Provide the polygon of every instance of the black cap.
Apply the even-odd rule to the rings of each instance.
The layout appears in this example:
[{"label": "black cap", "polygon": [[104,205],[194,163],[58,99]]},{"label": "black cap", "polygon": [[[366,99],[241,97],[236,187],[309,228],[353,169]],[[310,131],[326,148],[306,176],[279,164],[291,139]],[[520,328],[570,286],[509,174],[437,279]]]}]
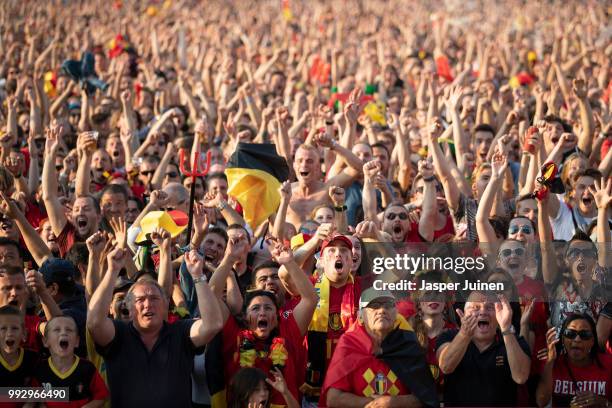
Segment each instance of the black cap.
[{"label": "black cap", "polygon": [[133,281],[123,276],[118,276],[115,282],[115,284],[113,290],[113,294],[127,290],[135,283]]},{"label": "black cap", "polygon": [[76,275],[78,274],[76,267],[69,261],[63,259],[53,258],[48,258],[40,267],[39,271],[43,276],[46,285],[48,286],[55,282],[60,285],[74,283]]}]

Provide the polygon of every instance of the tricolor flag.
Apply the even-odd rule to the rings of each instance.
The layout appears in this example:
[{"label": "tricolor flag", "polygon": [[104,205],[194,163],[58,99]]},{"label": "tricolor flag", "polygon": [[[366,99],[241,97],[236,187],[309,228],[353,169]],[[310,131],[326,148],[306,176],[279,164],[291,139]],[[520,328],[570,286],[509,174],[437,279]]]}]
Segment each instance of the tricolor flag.
[{"label": "tricolor flag", "polygon": [[280,197],[278,190],[282,182],[287,181],[289,174],[289,170],[286,160],[277,154],[275,146],[271,144],[261,144],[239,143],[235,151],[232,155],[225,170],[228,180],[228,194],[236,199],[243,209],[243,215],[246,222],[254,229],[258,226],[277,210],[280,203]]}]

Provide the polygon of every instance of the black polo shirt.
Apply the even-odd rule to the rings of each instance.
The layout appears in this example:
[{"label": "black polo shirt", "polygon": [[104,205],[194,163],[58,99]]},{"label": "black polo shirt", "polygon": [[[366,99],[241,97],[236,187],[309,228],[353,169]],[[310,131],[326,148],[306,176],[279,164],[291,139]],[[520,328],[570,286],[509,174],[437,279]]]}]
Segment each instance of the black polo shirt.
[{"label": "black polo shirt", "polygon": [[96,346],[96,350],[104,358],[113,408],[122,407],[191,407],[191,375],[195,353],[203,351],[194,347],[189,336],[191,326],[195,320],[180,320],[171,324],[165,323],[151,352],[148,351],[139,334],[132,323],[114,321],[115,337],[106,347]]},{"label": "black polo shirt", "polygon": [[[502,338],[498,338],[490,347],[481,352],[472,341],[470,343],[463,358],[453,373],[444,375],[444,400],[445,406],[480,407],[516,406],[517,392],[517,385],[512,378],[507,356],[505,345]],[[437,339],[437,348],[444,344],[452,341],[459,331],[455,329],[443,332]],[[523,338],[519,336],[518,341],[521,348],[529,355],[529,347]]]}]

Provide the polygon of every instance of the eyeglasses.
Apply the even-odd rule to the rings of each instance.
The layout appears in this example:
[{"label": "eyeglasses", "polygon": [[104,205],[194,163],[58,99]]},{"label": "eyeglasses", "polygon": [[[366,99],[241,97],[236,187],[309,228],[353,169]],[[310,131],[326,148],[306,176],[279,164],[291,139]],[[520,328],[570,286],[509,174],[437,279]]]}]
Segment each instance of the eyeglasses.
[{"label": "eyeglasses", "polygon": [[386,218],[390,221],[396,220],[394,219],[398,216],[400,220],[404,220],[408,219],[408,215],[409,214],[401,212],[403,213],[391,213],[387,214]]},{"label": "eyeglasses", "polygon": [[174,178],[178,177],[178,173],[176,172],[170,172],[165,174],[165,177]]},{"label": "eyeglasses", "polygon": [[575,259],[581,256],[581,254],[583,258],[594,258],[598,255],[594,249],[585,249],[573,248],[567,251],[567,257],[571,259]]},{"label": "eyeglasses", "polygon": [[394,301],[371,301],[367,306],[367,308],[372,309],[378,309],[382,308],[389,309],[395,308],[396,305]]},{"label": "eyeglasses", "polygon": [[587,330],[582,330],[578,331],[571,329],[566,329],[563,333],[564,337],[569,338],[567,339],[573,340],[577,337],[580,337],[581,340],[589,340],[593,338],[593,334],[591,331]]},{"label": "eyeglasses", "polygon": [[504,257],[509,257],[513,254],[519,257],[523,256],[525,253],[525,249],[520,247],[513,250],[511,249],[505,249],[500,252],[500,254]]},{"label": "eyeglasses", "polygon": [[524,225],[520,226],[516,225],[513,225],[509,227],[508,233],[512,235],[516,234],[520,231],[524,234],[532,234],[533,230],[531,226],[529,225]]}]

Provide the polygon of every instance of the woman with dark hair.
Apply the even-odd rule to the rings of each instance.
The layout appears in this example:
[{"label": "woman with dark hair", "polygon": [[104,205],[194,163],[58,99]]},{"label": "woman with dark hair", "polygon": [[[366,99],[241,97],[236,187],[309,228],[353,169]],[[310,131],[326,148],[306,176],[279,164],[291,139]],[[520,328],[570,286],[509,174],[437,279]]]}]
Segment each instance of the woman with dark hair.
[{"label": "woman with dark hair", "polygon": [[[279,274],[286,273],[290,275],[301,298],[291,314],[280,313],[275,293],[264,290],[257,290],[246,292],[242,315],[235,317],[231,315],[225,303],[221,301],[221,308],[225,323],[220,338],[206,349],[206,368],[209,379],[212,400],[222,400],[224,394],[217,396],[239,370],[247,367],[260,369],[268,375],[276,375],[277,369],[282,372],[287,381],[286,387],[294,398],[298,398],[298,387],[303,383],[305,368],[305,350],[302,341],[310,323],[318,298],[313,286],[293,258],[293,252],[282,243],[270,238],[270,250],[273,259],[281,265]],[[249,244],[245,235],[229,239],[223,260],[210,279],[211,286],[218,298],[222,299],[223,289],[234,264]],[[286,406],[286,398],[276,388],[270,392],[269,402],[275,405]]]},{"label": "woman with dark hair", "polygon": [[612,396],[612,356],[600,352],[596,337],[596,327],[595,322],[589,314],[572,314],[563,322],[559,335],[555,327],[548,330],[547,335],[547,348],[540,351],[541,358],[546,361],[536,393],[537,402],[539,406],[547,406],[552,400],[552,407],[607,407]]},{"label": "woman with dark hair", "polygon": [[[450,321],[448,316],[447,309],[446,295],[442,292],[434,290],[419,290],[412,293],[416,309],[416,313],[410,318],[410,322],[414,329],[418,342],[425,351],[427,361],[439,391],[441,391],[442,379],[442,373],[439,368],[436,356],[436,343],[439,335],[447,330],[457,328],[456,324]],[[422,275],[419,279],[421,281],[425,280],[429,283],[445,283],[440,274],[434,272]],[[422,286],[419,281],[418,287]]]},{"label": "woman with dark hair", "polygon": [[289,391],[284,378],[280,370],[276,369],[273,372],[275,379],[271,381],[261,369],[248,367],[250,368],[243,368],[234,375],[230,384],[229,395],[228,408],[265,408],[270,407],[269,396],[270,398],[270,389],[267,384],[282,395],[288,408],[299,408],[299,404]]}]

